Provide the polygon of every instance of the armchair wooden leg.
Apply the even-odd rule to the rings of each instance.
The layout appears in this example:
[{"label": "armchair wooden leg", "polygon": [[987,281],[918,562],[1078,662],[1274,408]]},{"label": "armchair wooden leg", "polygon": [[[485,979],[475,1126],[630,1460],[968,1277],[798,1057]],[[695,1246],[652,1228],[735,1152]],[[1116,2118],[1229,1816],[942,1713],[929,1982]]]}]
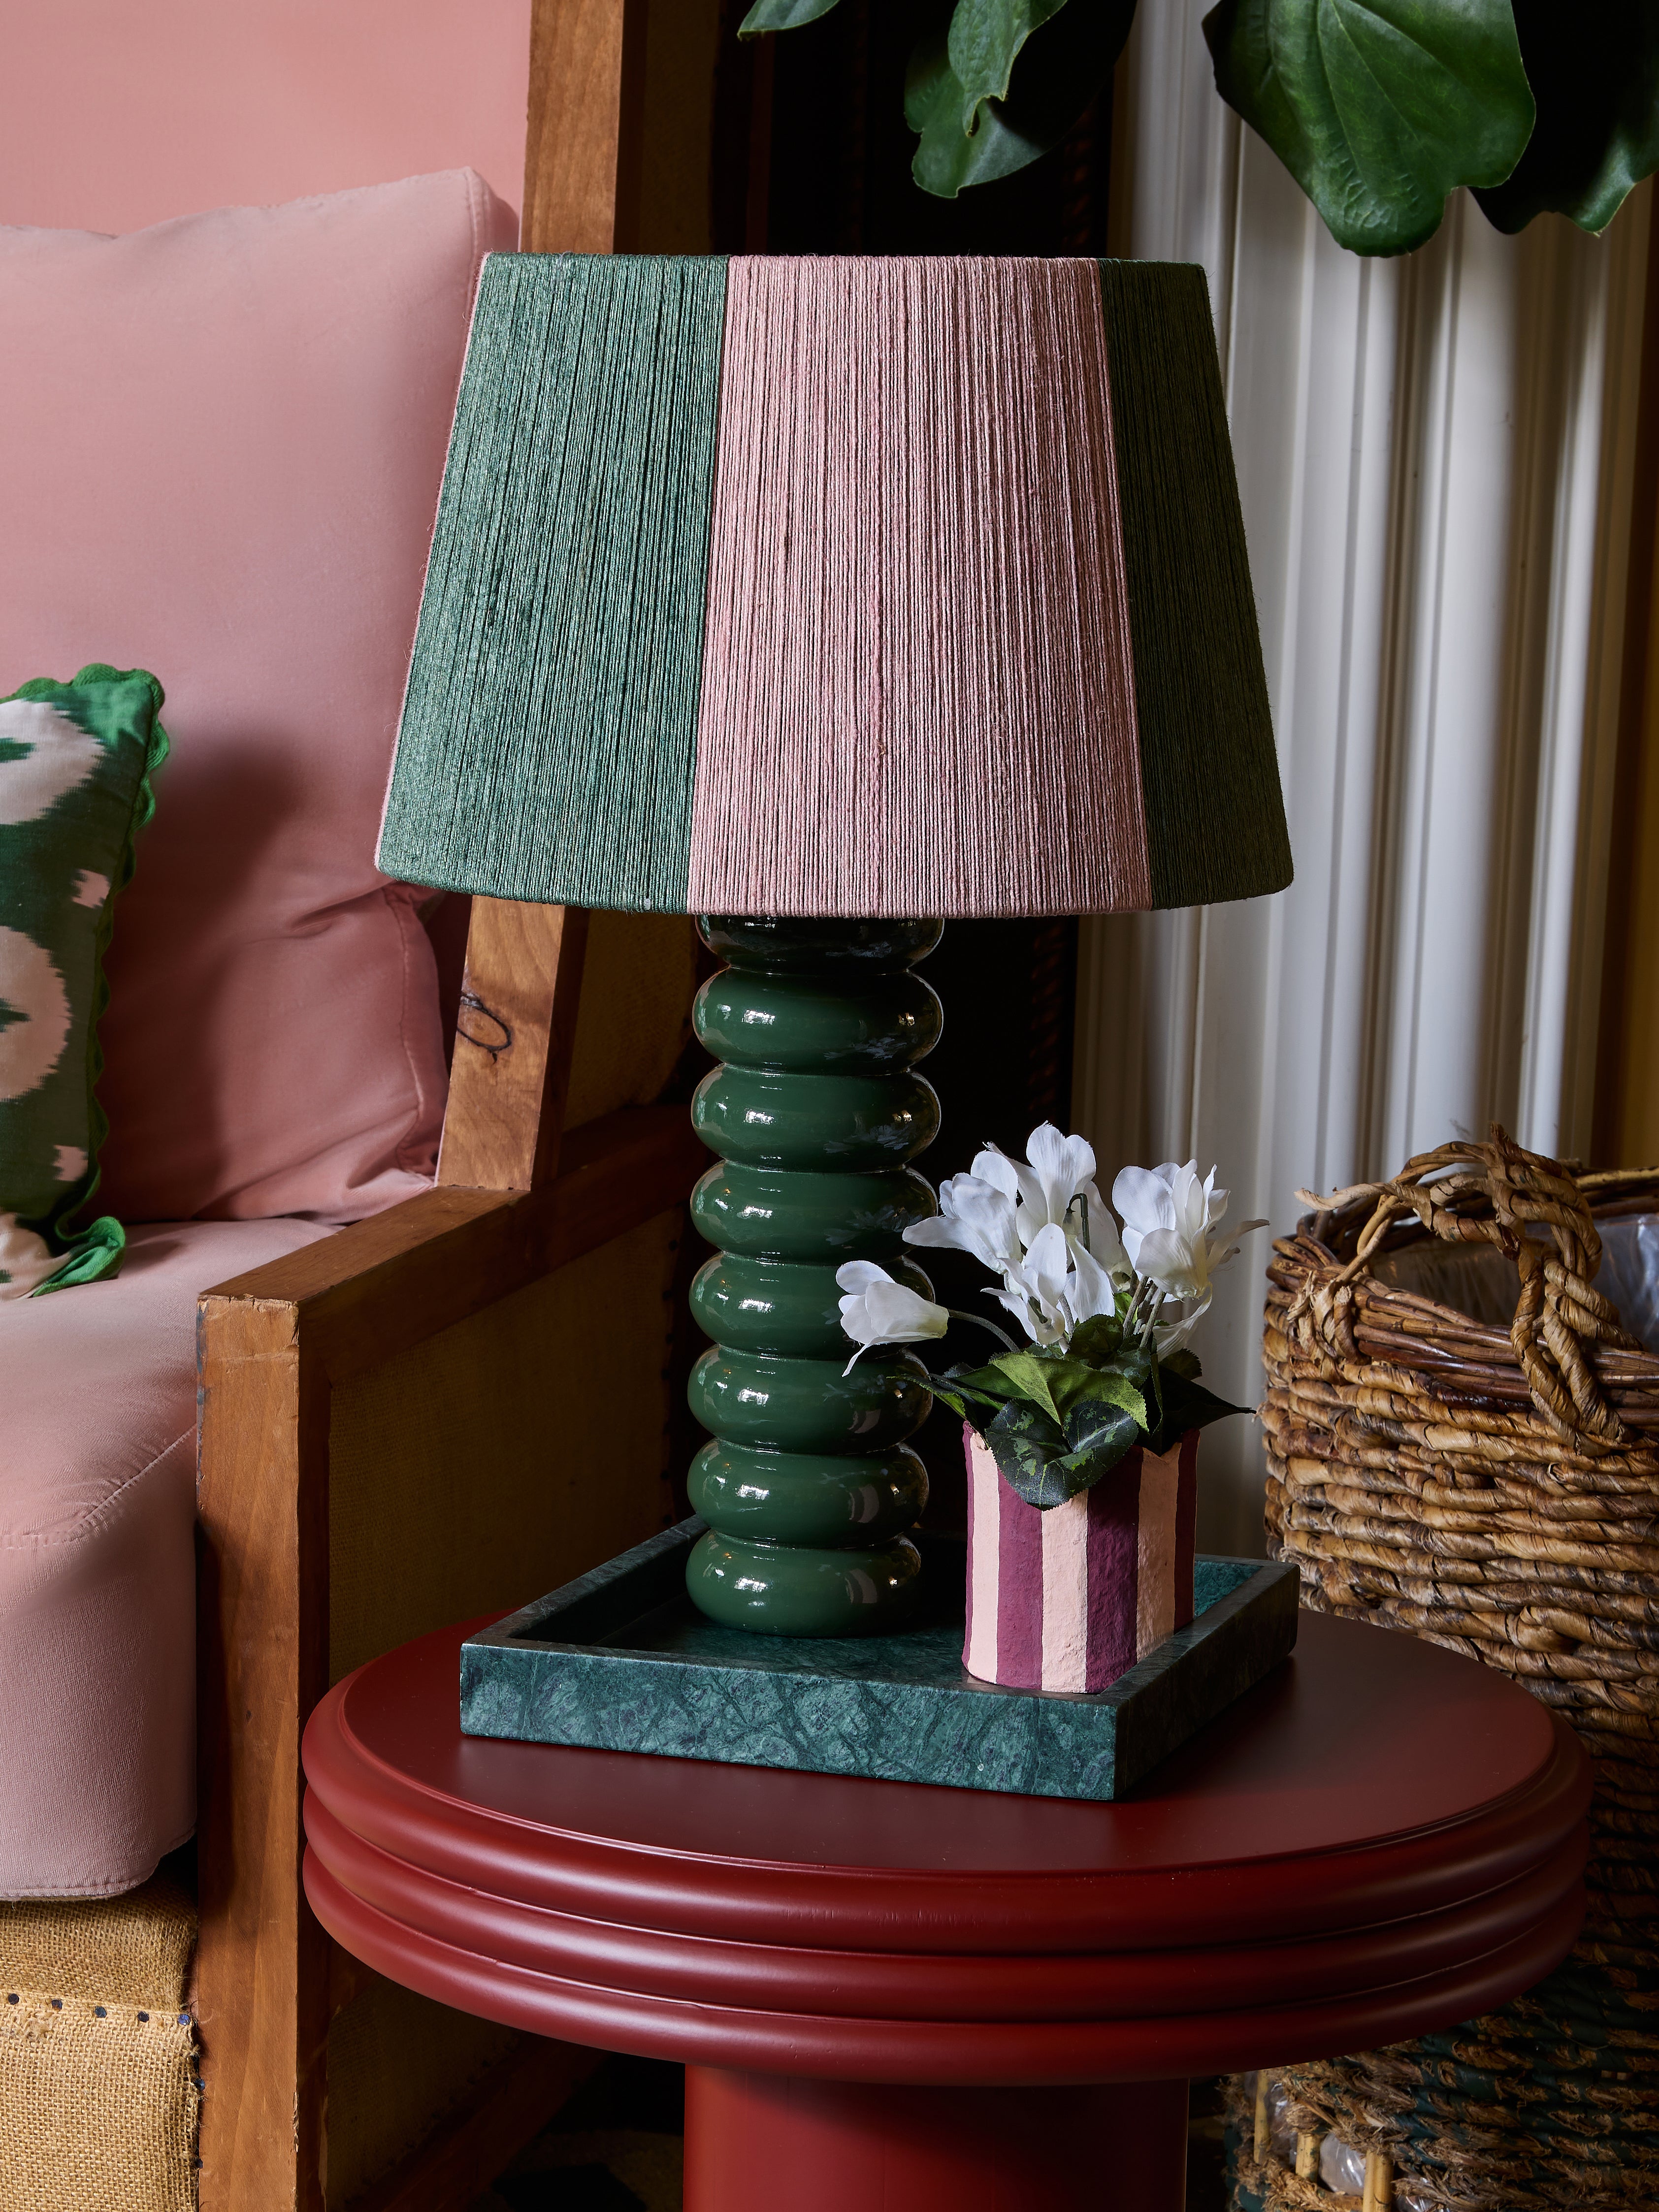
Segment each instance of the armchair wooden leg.
[{"label": "armchair wooden leg", "polygon": [[203,2045],[200,2212],[323,2212],[329,1961],[327,1940],[302,1898],[299,1739],[302,1720],[328,1685],[328,1382],[318,1363],[301,1356],[291,1305],[217,1299],[203,1330],[198,1683],[200,1931],[194,1978],[195,2008]]}]

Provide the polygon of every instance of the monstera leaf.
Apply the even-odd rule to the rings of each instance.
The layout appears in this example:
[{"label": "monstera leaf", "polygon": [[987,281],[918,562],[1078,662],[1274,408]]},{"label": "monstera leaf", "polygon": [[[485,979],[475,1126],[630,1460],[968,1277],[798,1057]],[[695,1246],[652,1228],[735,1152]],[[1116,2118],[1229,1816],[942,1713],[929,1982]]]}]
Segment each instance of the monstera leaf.
[{"label": "monstera leaf", "polygon": [[1603,0],[1592,10],[1565,7],[1557,0],[1513,0],[1522,59],[1538,104],[1538,121],[1523,155],[1505,183],[1475,193],[1483,211],[1498,229],[1517,233],[1540,212],[1558,211],[1592,234],[1604,229],[1632,186],[1659,167],[1659,11],[1651,0]]},{"label": "monstera leaf", "polygon": [[947,27],[921,38],[911,57],[905,89],[905,117],[920,137],[912,167],[915,183],[935,197],[955,198],[962,189],[1010,174],[1042,157],[1060,143],[1104,85],[1129,33],[1136,0],[958,0]]},{"label": "monstera leaf", "polygon": [[[1528,143],[1536,111],[1509,0],[1224,0],[1203,19],[1220,94],[1284,160],[1340,243],[1364,254],[1395,254],[1423,244],[1439,226],[1447,194],[1457,186],[1497,187],[1511,175]],[[1584,11],[1562,9],[1583,34]]]}]

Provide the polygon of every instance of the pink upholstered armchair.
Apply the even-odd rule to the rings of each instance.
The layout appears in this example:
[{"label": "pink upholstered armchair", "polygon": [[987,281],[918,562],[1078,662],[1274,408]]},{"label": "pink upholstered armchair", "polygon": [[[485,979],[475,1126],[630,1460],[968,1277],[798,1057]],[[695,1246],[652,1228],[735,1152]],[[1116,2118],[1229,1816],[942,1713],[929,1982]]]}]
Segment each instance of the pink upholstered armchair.
[{"label": "pink upholstered armchair", "polygon": [[[181,2050],[199,2033],[204,2081],[201,2203],[248,2212],[323,2204],[323,2080],[334,2050],[332,2203],[406,2148],[407,2121],[380,2113],[365,2049],[433,2077],[431,2103],[493,2064],[502,2131],[534,2108],[525,2059],[479,2024],[410,2015],[331,1956],[298,1892],[298,1729],[322,1687],[373,1652],[456,1615],[515,1603],[660,1525],[668,1393],[660,1374],[684,1194],[696,1166],[682,1109],[652,1108],[678,1054],[693,954],[684,923],[596,926],[582,988],[578,917],[559,942],[497,908],[474,924],[474,982],[489,1011],[459,1046],[458,1099],[437,1172],[447,1080],[438,972],[416,893],[376,873],[374,842],[479,257],[513,242],[513,218],[474,174],[460,171],[280,207],[193,216],[125,236],[1,230],[0,692],[100,659],[159,675],[173,750],[115,921],[101,1097],[112,1122],[99,1205],[130,1228],[119,1277],[0,1308],[0,1899],[46,1958],[60,1901],[121,1897],[200,1827],[201,1936]],[[596,1435],[561,1378],[608,1362],[631,1417]]]}]

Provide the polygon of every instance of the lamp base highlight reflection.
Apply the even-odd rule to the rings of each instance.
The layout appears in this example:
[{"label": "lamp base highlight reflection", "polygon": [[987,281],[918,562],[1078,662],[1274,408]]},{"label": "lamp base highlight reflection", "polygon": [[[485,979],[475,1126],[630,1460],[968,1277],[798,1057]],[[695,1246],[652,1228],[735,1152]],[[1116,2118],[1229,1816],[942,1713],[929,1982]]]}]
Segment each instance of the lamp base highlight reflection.
[{"label": "lamp base highlight reflection", "polygon": [[933,1286],[902,1243],[905,1226],[935,1212],[933,1189],[909,1164],[932,1142],[940,1122],[938,1097],[916,1068],[942,1033],[940,1000],[913,969],[939,941],[939,921],[701,917],[702,940],[729,964],[702,988],[693,1012],[697,1037],[721,1061],[700,1085],[691,1111],[697,1133],[720,1157],[694,1192],[692,1221],[717,1251],[693,1283],[693,1314],[714,1345],[697,1363],[689,1389],[693,1413],[714,1437],[690,1472],[690,1503],[710,1525],[689,1560],[686,1585],[696,1607],[720,1625],[780,1636],[839,1638],[903,1628],[919,1596],[920,1556],[909,1536],[927,1499],[927,1470],[907,1441],[930,1411],[927,1370],[914,1354],[871,1352],[845,1372],[853,1347],[841,1326],[836,1269],[850,1259],[870,1259],[928,1298]]}]

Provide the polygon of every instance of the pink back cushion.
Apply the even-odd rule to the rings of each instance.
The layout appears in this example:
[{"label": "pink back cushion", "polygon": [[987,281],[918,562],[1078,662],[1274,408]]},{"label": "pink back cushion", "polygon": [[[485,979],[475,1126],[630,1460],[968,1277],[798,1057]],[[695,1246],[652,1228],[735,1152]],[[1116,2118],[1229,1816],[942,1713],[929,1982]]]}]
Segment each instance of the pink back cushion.
[{"label": "pink back cushion", "polygon": [[270,208],[219,210],[115,238],[82,232],[0,229],[0,695],[33,675],[67,676],[88,659],[151,668],[163,682],[173,750],[115,921],[100,1094],[111,1122],[99,1206],[129,1221],[298,1214],[337,1222],[368,1215],[422,1188],[434,1162],[445,1088],[435,971],[411,893],[377,872],[373,852],[478,264],[484,251],[513,244],[514,218],[472,172],[459,171]]},{"label": "pink back cushion", "polygon": [[195,210],[234,202],[264,204],[423,172],[472,166],[503,192],[517,193],[524,167],[532,0],[47,0],[47,4],[4,9],[4,69],[0,70],[0,222],[128,231]]}]

